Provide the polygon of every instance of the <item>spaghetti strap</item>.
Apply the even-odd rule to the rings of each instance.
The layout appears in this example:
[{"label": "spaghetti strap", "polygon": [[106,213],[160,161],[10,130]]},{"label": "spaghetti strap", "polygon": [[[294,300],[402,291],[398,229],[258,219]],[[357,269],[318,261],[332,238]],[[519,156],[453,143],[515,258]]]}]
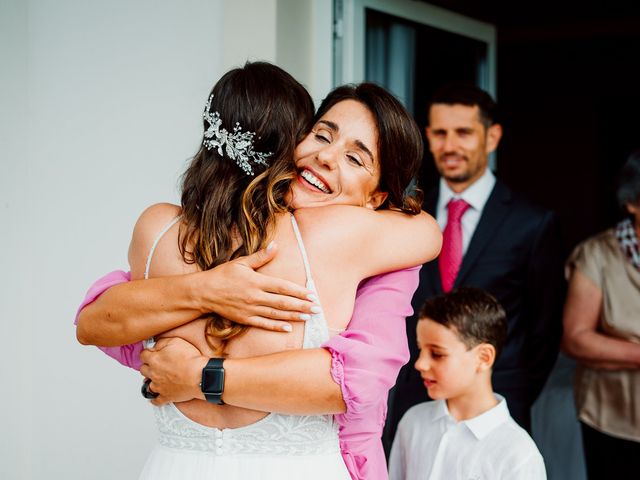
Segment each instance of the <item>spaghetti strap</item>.
[{"label": "spaghetti strap", "polygon": [[[149,278],[149,272],[152,258],[155,250],[161,238],[165,235],[167,231],[181,219],[181,214],[171,220],[167,225],[165,225],[155,238],[147,258],[144,275],[145,280]],[[154,337],[150,337],[152,338],[147,339],[142,342],[145,349],[153,347],[155,345],[155,341]]]},{"label": "spaghetti strap", "polygon": [[144,279],[149,279],[149,273],[152,257],[157,246],[160,240],[172,226],[176,224],[182,217],[179,215],[171,220],[159,233],[155,239],[148,255],[145,267],[144,275]]},{"label": "spaghetti strap", "polygon": [[[324,312],[321,311],[316,313],[311,314],[311,318],[305,321],[304,332],[303,349],[310,348],[317,348],[330,338],[330,334]],[[306,287],[314,293],[319,298],[318,292],[311,274],[310,266],[307,254],[296,219],[291,213],[291,221],[305,269],[306,277]]]},{"label": "spaghetti strap", "polygon": [[293,228],[297,241],[299,248],[303,261],[306,275],[306,279],[307,283],[313,282],[311,274],[311,271],[305,247],[304,246],[297,222],[294,215],[291,213],[291,220]]}]

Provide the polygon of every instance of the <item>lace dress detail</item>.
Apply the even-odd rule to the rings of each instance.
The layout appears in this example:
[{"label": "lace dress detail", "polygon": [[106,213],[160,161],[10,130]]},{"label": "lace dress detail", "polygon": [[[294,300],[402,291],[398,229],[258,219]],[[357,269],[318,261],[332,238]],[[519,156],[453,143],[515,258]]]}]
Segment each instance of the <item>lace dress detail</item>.
[{"label": "lace dress detail", "polygon": [[339,452],[339,446],[336,439],[337,430],[332,421],[324,416],[295,416],[271,414],[259,421],[245,427],[226,429],[219,429],[201,425],[187,418],[172,404],[155,409],[159,434],[159,444],[172,449],[206,452],[213,455],[232,455],[236,456],[260,454],[278,456],[326,454]]},{"label": "lace dress detail", "polygon": [[[242,478],[279,479],[297,478],[314,479],[350,479],[341,456],[338,437],[338,427],[332,415],[295,416],[272,413],[257,422],[243,427],[220,429],[202,425],[188,418],[173,404],[153,408],[159,433],[158,445],[150,457],[140,478],[146,479],[211,478],[238,479]],[[305,323],[303,348],[317,348],[329,339],[329,330],[323,313],[312,314]],[[308,259],[295,217],[291,214],[291,221],[305,267],[307,288],[318,295],[312,278]]]}]

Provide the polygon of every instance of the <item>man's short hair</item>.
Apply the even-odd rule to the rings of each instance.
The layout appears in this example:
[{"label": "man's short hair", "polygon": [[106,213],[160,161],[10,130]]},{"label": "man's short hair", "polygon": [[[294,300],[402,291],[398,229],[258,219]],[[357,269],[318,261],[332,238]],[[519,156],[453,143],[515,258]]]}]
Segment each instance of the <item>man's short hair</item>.
[{"label": "man's short hair", "polygon": [[489,93],[470,83],[450,83],[444,85],[435,92],[430,101],[427,112],[429,114],[431,107],[435,104],[439,104],[452,105],[459,104],[472,107],[477,105],[479,109],[480,122],[487,128],[497,122],[497,105]]},{"label": "man's short hair", "polygon": [[507,323],[506,314],[502,306],[492,295],[481,289],[469,287],[461,287],[446,294],[434,297],[427,300],[422,307],[419,317],[420,321],[427,318],[455,331],[461,341],[470,349],[481,343],[487,343],[494,346],[497,357],[501,351],[506,340],[507,332]]}]

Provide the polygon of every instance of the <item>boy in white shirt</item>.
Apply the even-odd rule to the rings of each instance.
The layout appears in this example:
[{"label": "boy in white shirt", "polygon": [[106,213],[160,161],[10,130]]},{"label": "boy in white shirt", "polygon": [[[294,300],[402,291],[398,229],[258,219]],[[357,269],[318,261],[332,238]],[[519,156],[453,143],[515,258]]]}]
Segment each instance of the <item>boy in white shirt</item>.
[{"label": "boy in white shirt", "polygon": [[422,308],[417,326],[417,337],[420,355],[414,366],[420,373],[432,401],[416,405],[406,412],[399,424],[390,455],[389,466],[391,480],[546,480],[546,474],[543,459],[532,439],[511,417],[504,398],[493,393],[491,381],[492,366],[506,338],[507,330],[505,312],[498,302],[486,292],[473,288],[461,288],[441,296],[429,299]]}]

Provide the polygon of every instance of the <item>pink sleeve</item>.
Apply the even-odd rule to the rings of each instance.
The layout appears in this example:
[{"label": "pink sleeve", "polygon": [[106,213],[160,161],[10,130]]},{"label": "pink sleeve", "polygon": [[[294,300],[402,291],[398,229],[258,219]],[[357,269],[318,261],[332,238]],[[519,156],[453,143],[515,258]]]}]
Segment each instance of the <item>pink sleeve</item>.
[{"label": "pink sleeve", "polygon": [[332,353],[332,377],[341,387],[347,411],[343,416],[356,415],[387,396],[389,389],[394,385],[400,369],[409,359],[405,319],[412,314],[411,300],[419,281],[419,266],[374,277],[361,284],[357,293],[353,315],[347,330],[341,334],[333,337],[322,346]]},{"label": "pink sleeve", "polygon": [[334,417],[338,423],[341,453],[353,480],[388,480],[386,461],[381,439],[387,408],[388,391],[394,385],[400,369],[409,359],[405,318],[412,314],[411,299],[418,285],[420,266],[375,277],[361,284],[358,290],[352,318],[347,330],[340,335],[335,336],[322,346],[332,353],[331,375],[341,388],[347,411]]},{"label": "pink sleeve", "polygon": [[[83,308],[92,302],[108,289],[118,284],[130,281],[130,273],[120,270],[116,270],[102,277],[92,284],[77,311],[74,323],[77,326],[78,316]],[[132,368],[138,370],[142,364],[140,360],[140,354],[143,349],[143,344],[140,342],[135,344],[125,345],[117,347],[97,347],[102,351],[122,364]]]}]

